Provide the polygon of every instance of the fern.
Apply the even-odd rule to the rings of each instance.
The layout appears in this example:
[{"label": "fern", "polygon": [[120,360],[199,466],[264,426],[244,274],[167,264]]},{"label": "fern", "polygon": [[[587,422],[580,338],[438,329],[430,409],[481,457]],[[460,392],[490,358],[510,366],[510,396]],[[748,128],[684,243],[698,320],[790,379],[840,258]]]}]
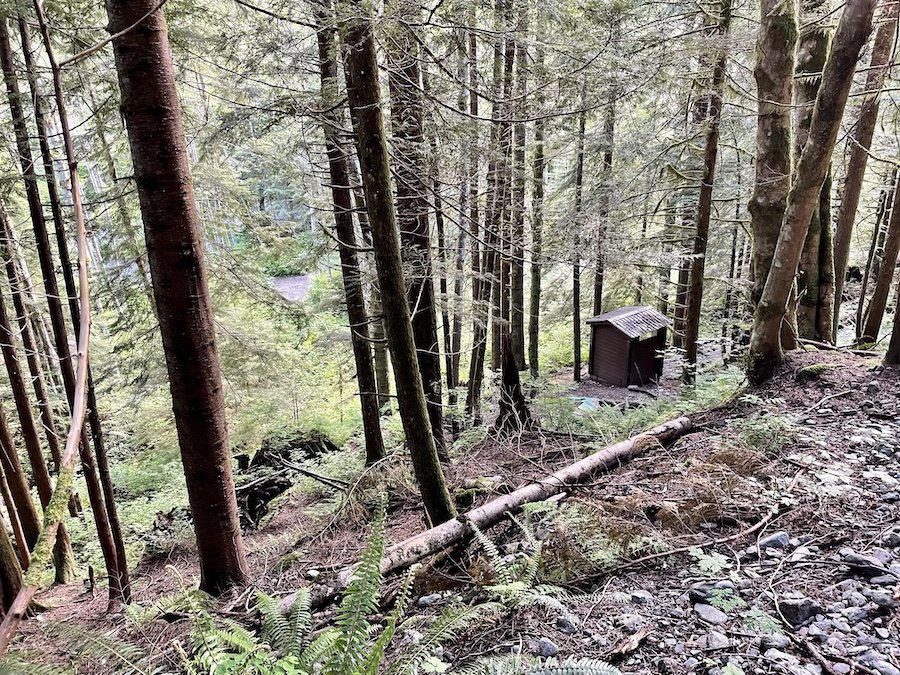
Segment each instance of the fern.
[{"label": "fern", "polygon": [[365,675],[377,675],[378,669],[386,649],[396,633],[398,623],[411,599],[412,593],[412,585],[415,578],[416,569],[412,569],[407,575],[398,593],[394,609],[389,617],[385,628],[372,647],[369,655],[360,671]]},{"label": "fern", "polygon": [[335,652],[336,646],[341,638],[341,634],[339,630],[332,628],[326,630],[321,633],[304,649],[299,658],[299,664],[300,672],[311,672],[316,664],[326,660],[331,655]]},{"label": "fern", "polygon": [[335,646],[337,656],[326,663],[324,671],[326,675],[347,675],[354,672],[364,661],[366,656],[365,652],[371,628],[368,617],[377,611],[382,579],[380,568],[384,547],[385,515],[385,499],[383,495],[378,505],[370,539],[353,574],[352,578],[337,613],[336,624],[342,633]]},{"label": "fern", "polygon": [[141,649],[116,637],[113,632],[103,632],[87,629],[81,623],[57,623],[50,631],[53,636],[66,642],[77,659],[90,658],[105,661],[112,672],[130,675],[152,675],[155,669],[150,665],[148,655]]},{"label": "fern", "polygon": [[500,613],[503,609],[503,605],[499,603],[485,603],[478,605],[470,606],[459,604],[449,606],[439,615],[424,634],[417,644],[409,646],[396,662],[388,671],[388,675],[414,675],[419,665],[432,654],[435,648],[444,642],[453,639],[480,621],[484,620],[487,615]]},{"label": "fern", "polygon": [[54,665],[50,665],[30,662],[23,657],[18,655],[6,655],[0,661],[0,675],[68,675],[73,672],[70,668]]},{"label": "fern", "polygon": [[312,621],[310,606],[310,593],[305,589],[300,589],[297,593],[293,604],[287,617],[281,611],[278,600],[262,592],[257,592],[257,608],[262,616],[261,639],[273,650],[283,655],[298,655],[308,642]]},{"label": "fern", "polygon": [[514,579],[509,566],[501,555],[495,543],[480,530],[474,523],[470,523],[475,538],[484,550],[487,555],[498,584],[505,585],[513,583]]},{"label": "fern", "polygon": [[462,675],[622,675],[621,671],[608,663],[594,659],[571,659],[560,661],[554,659],[530,661],[526,660],[519,656],[504,656],[485,660],[478,663],[465,667],[458,672]]}]

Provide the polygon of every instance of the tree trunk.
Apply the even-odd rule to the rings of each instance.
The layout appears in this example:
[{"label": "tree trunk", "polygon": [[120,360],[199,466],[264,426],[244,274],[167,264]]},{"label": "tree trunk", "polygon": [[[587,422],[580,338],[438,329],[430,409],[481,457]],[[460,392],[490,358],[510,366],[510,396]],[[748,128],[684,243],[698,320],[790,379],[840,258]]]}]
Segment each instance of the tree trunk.
[{"label": "tree trunk", "polygon": [[[799,157],[807,141],[814,108],[820,84],[820,77],[828,55],[830,36],[830,31],[817,16],[822,9],[825,0],[802,0],[800,12],[801,19],[808,19],[798,37],[796,72],[797,83],[794,90],[794,106],[796,111],[794,141],[795,157]],[[822,221],[821,196],[819,209],[813,209],[798,267],[796,312],[798,336],[803,338],[821,340],[817,328],[821,311],[820,280],[824,272],[819,266],[823,257],[820,250],[823,245],[823,230],[830,227],[830,220]],[[830,322],[831,310],[829,306],[828,313]]]},{"label": "tree trunk", "polygon": [[598,223],[596,261],[593,288],[593,315],[600,315],[603,310],[603,291],[605,270],[606,242],[607,233],[609,226],[610,207],[612,192],[612,178],[616,105],[617,90],[613,87],[609,94],[605,109],[603,140],[604,145],[601,172],[601,180],[598,210]]},{"label": "tree trunk", "polygon": [[849,140],[850,152],[834,236],[834,301],[833,334],[837,334],[839,315],[848,263],[854,224],[858,207],[870,149],[879,112],[880,93],[891,62],[900,3],[890,2],[881,9],[881,20],[876,33],[865,84],[865,93],[856,122]]},{"label": "tree trunk", "polygon": [[[48,506],[52,492],[51,478],[42,451],[39,434],[27,392],[28,388],[20,367],[12,327],[3,293],[0,291],[0,345],[20,425],[20,433],[23,440],[32,470],[32,476],[42,507]],[[62,584],[69,583],[74,578],[74,558],[68,533],[63,526],[60,526],[54,552],[55,581]]]},{"label": "tree trunk", "polygon": [[0,600],[4,614],[8,612],[15,598],[21,590],[23,583],[22,567],[7,533],[5,524],[0,520]]},{"label": "tree trunk", "polygon": [[[581,381],[582,358],[581,343],[581,284],[580,279],[581,271],[580,242],[581,214],[582,208],[586,121],[585,98],[583,89],[581,98],[583,110],[579,113],[578,123],[575,170],[575,186],[574,203],[572,264],[573,280],[572,284],[573,300],[573,313],[572,317],[573,335],[573,379],[576,383]],[[600,293],[602,297],[602,268],[599,260],[597,274],[600,278]],[[597,279],[595,274],[595,294],[597,291]]]},{"label": "tree trunk", "polygon": [[122,101],[121,108],[128,134],[149,257],[149,263],[170,384],[174,414],[199,553],[202,591],[217,594],[232,586],[247,584],[248,575],[234,489],[223,394],[200,226],[189,167],[164,13],[154,0],[106,0],[110,32],[116,36],[113,45]]},{"label": "tree trunk", "polygon": [[390,170],[382,112],[375,43],[370,19],[366,18],[361,5],[354,2],[349,7],[355,16],[342,27],[346,58],[347,95],[352,115],[356,116],[357,136],[357,150],[360,162],[368,214],[372,229],[376,264],[384,309],[385,325],[394,371],[400,414],[415,474],[429,521],[435,525],[455,517],[455,508],[447,489],[428,415],[428,409],[417,357],[401,257],[399,232],[392,197]]},{"label": "tree trunk", "polygon": [[897,206],[900,195],[900,181],[897,181],[894,189],[893,202],[894,206],[887,229],[882,260],[869,303],[866,312],[866,319],[860,338],[860,342],[867,343],[878,342],[881,326],[900,250],[900,210]]},{"label": "tree trunk", "polygon": [[[389,70],[388,82],[391,95],[391,135],[399,161],[395,164],[396,178],[396,213],[407,271],[408,299],[412,316],[412,326],[431,427],[438,453],[445,459],[446,448],[444,440],[440,353],[437,334],[437,308],[434,289],[426,178],[428,174],[425,157],[426,148],[423,127],[423,105],[417,43],[409,27],[396,22],[388,39],[386,53]],[[406,0],[399,0],[393,9],[405,17],[414,17],[419,10]]]},{"label": "tree trunk", "polygon": [[797,166],[797,178],[791,189],[772,265],[766,280],[762,296],[755,312],[751,338],[748,377],[752,383],[759,383],[769,378],[783,357],[780,339],[781,326],[795,273],[801,257],[806,231],[813,213],[819,207],[819,195],[828,167],[839,129],[859,55],[871,30],[872,19],[877,0],[860,0],[845,6],[823,74],[819,95],[813,114],[808,138]]},{"label": "tree trunk", "polygon": [[[545,182],[544,136],[546,123],[542,116],[535,121],[532,192],[532,208],[531,231],[532,236],[529,317],[529,363],[531,378],[539,377],[539,353],[540,321],[543,227],[543,213]],[[540,76],[544,73],[544,49],[539,45],[536,56],[536,69]],[[539,116],[543,114],[544,96],[540,93],[536,112]]]},{"label": "tree trunk", "polygon": [[16,543],[16,550],[17,558],[20,564],[20,568],[27,569],[30,562],[30,550],[16,508],[16,504],[11,493],[2,464],[0,464],[0,494],[7,511],[9,517],[11,529]]},{"label": "tree trunk", "polygon": [[754,310],[760,300],[773,259],[791,185],[792,120],[794,53],[798,32],[793,0],[762,0],[757,46],[757,59],[753,74],[757,84],[757,118],[755,180],[752,194],[748,207],[751,217],[750,230],[753,237],[750,303]]},{"label": "tree trunk", "polygon": [[[504,70],[504,41],[502,35],[504,20],[503,0],[497,0],[495,8],[495,35],[494,39],[491,129],[488,153],[486,206],[483,229],[479,238],[479,220],[477,212],[470,219],[473,235],[473,343],[466,403],[466,414],[476,425],[482,421],[481,400],[488,335],[489,316],[494,287],[494,278],[499,264],[497,219],[496,214],[502,202],[500,194],[502,190],[500,148]],[[476,34],[471,30],[469,45],[470,58],[469,62],[470,112],[477,115],[478,107],[477,91],[479,79],[476,60]],[[474,190],[472,195],[477,195],[477,170],[473,175]],[[477,250],[479,239],[483,240],[480,261]],[[477,209],[477,198],[472,198],[473,207]],[[473,155],[473,166],[477,166],[477,155]],[[470,13],[470,24],[474,23],[474,14]]]},{"label": "tree trunk", "polygon": [[[524,298],[524,248],[525,188],[527,167],[525,158],[526,126],[524,120],[527,116],[526,95],[529,64],[527,60],[528,6],[526,2],[519,12],[516,30],[515,50],[516,68],[515,77],[516,81],[515,102],[511,107],[517,119],[513,127],[514,148],[513,157],[512,213],[510,221],[510,252],[509,327],[512,352],[516,368],[520,371],[526,369],[525,344]],[[508,368],[504,359],[503,370]]]},{"label": "tree trunk", "polygon": [[4,410],[0,405],[0,465],[7,481],[14,506],[14,510],[18,516],[28,549],[32,550],[39,536],[41,526],[40,517],[32,499],[31,493],[15,447],[14,440],[9,428]]},{"label": "tree trunk", "polygon": [[[369,297],[371,339],[374,355],[374,366],[379,409],[381,413],[389,415],[391,411],[391,393],[389,356],[386,342],[380,290],[376,279],[372,282]],[[353,204],[364,243],[371,247],[371,228],[368,221],[365,200],[355,154],[352,154],[346,162],[353,200]],[[364,262],[367,270],[371,271],[370,262],[368,257],[360,261],[360,271]],[[352,125],[356,124],[351,115]]]},{"label": "tree trunk", "polygon": [[899,284],[896,293],[896,300],[897,304],[894,310],[892,329],[890,337],[889,345],[884,358],[885,365],[900,365],[900,286]]},{"label": "tree trunk", "polygon": [[[713,192],[723,100],[723,91],[727,61],[727,52],[723,50],[716,60],[711,80],[711,89],[707,112],[707,129],[704,153],[703,170],[695,221],[696,225],[687,299],[688,305],[685,312],[685,341],[686,363],[683,373],[683,381],[693,384],[696,375],[698,343],[707,249],[711,216]],[[720,36],[727,36],[731,19],[731,0],[721,0],[721,12],[717,31]]]},{"label": "tree trunk", "polygon": [[[34,232],[53,332],[53,336],[65,390],[70,407],[74,406],[74,399],[76,382],[51,247],[38,188],[38,177],[35,171],[24,114],[6,22],[0,20],[0,64],[3,70],[29,210]],[[123,581],[127,580],[127,573],[123,574],[105,503],[89,445],[89,440],[85,431],[82,435],[81,457],[96,527],[109,579],[109,593],[110,603],[115,603],[124,598]]]},{"label": "tree trunk", "polygon": [[386,456],[380,424],[378,392],[368,331],[369,321],[366,311],[352,210],[353,209],[347,155],[339,136],[342,121],[339,115],[341,97],[338,84],[338,71],[335,59],[338,45],[335,35],[334,18],[330,0],[323,0],[316,9],[317,35],[321,91],[323,106],[322,124],[329,167],[329,174],[341,266],[343,284],[351,333],[351,340],[356,368],[366,450],[366,464],[370,465]]},{"label": "tree trunk", "polygon": [[876,216],[871,243],[861,285],[855,320],[855,334],[858,342],[861,337],[865,320],[865,311],[867,296],[867,290],[870,280],[878,277],[880,258],[883,253],[887,222],[891,216],[894,188],[898,179],[898,171],[895,167],[891,173],[890,184],[881,188],[876,211]]}]

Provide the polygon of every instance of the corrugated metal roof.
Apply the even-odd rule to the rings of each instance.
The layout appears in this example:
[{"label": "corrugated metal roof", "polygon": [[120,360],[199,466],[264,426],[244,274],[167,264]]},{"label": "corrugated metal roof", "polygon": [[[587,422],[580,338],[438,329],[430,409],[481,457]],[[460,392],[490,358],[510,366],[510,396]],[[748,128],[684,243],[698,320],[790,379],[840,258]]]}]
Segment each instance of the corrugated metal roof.
[{"label": "corrugated metal roof", "polygon": [[623,307],[588,319],[586,323],[591,325],[608,323],[630,338],[637,338],[647,333],[656,331],[669,325],[667,318],[653,307],[647,306],[637,306],[633,307]]}]

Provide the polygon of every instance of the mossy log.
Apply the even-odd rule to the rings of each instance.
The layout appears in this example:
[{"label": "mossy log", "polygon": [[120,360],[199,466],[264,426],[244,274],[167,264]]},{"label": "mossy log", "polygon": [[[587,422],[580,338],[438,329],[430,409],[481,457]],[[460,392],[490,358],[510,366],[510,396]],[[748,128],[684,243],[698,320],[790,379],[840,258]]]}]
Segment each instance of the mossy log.
[{"label": "mossy log", "polygon": [[[483,532],[501,522],[509,513],[518,511],[526,504],[545,500],[562,492],[566,487],[586,482],[598,473],[614,469],[654,447],[671,442],[691,430],[692,424],[688,417],[679,417],[643,433],[600,450],[541,479],[531,481],[523,487],[488,502],[481,506],[392,546],[385,550],[381,565],[382,574],[387,575],[398,572],[429,556],[467,540],[472,534],[474,526]],[[333,586],[320,586],[312,589],[312,605],[320,608],[332,599],[349,584],[355,565],[350,565],[339,572]],[[281,601],[282,611],[290,611],[296,594],[290,594]]]}]

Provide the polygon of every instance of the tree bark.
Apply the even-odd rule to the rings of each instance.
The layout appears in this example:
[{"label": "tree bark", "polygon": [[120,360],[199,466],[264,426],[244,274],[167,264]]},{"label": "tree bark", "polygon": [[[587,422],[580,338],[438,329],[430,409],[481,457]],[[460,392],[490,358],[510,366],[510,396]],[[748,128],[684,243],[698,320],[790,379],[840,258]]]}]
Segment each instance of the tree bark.
[{"label": "tree bark", "polygon": [[340,140],[341,120],[337,112],[340,108],[341,97],[338,85],[337,50],[333,13],[330,0],[322,0],[316,11],[320,83],[323,106],[322,124],[329,167],[329,174],[342,275],[357,376],[366,450],[366,464],[370,465],[386,456],[381,428],[377,385],[368,331],[369,321],[366,311],[352,210],[353,208],[346,150]]},{"label": "tree bark", "polygon": [[118,35],[112,42],[122,100],[121,108],[128,135],[148,251],[149,262],[168,374],[175,418],[199,554],[202,590],[216,595],[233,586],[247,584],[248,575],[234,489],[222,386],[199,220],[190,172],[165,18],[155,0],[106,0],[110,34]]},{"label": "tree bark", "polygon": [[[833,280],[833,262],[829,271],[820,266],[828,258],[821,253],[830,232],[830,214],[823,221],[823,204],[830,204],[830,195],[822,195],[827,186],[830,190],[829,169],[820,188],[819,207],[812,212],[798,268],[796,313],[798,335],[803,338],[821,340],[828,336],[821,335],[818,330],[821,314],[827,313],[827,324],[831,323],[832,306],[824,307],[820,293],[823,279]],[[796,111],[794,141],[795,147],[795,156],[799,157],[807,140],[822,73],[828,55],[830,36],[830,31],[817,16],[823,8],[824,0],[804,0],[801,4],[800,18],[808,19],[798,37],[796,72],[797,83],[794,90],[794,106]]]},{"label": "tree bark", "polygon": [[[545,183],[544,135],[546,123],[542,116],[535,121],[532,189],[532,207],[531,230],[532,238],[531,253],[529,319],[529,365],[531,377],[535,379],[539,376],[539,352],[543,238],[543,214]],[[536,70],[542,77],[544,66],[544,48],[538,45],[536,57]],[[543,113],[544,94],[539,94],[537,105],[537,115]]]},{"label": "tree bark", "polygon": [[[31,151],[22,100],[18,84],[7,25],[4,19],[0,24],[0,64],[3,70],[27,200],[35,237],[56,349],[65,390],[71,408],[74,404],[76,379],[65,325],[65,321],[48,232],[39,193],[38,180]],[[80,452],[86,482],[98,535],[109,579],[109,593],[110,603],[115,603],[124,598],[123,581],[127,579],[127,573],[123,575],[107,511],[86,432],[83,432]]]},{"label": "tree bark", "polygon": [[752,285],[750,295],[751,307],[755,308],[759,302],[773,260],[791,184],[792,121],[791,110],[793,95],[794,49],[798,34],[795,5],[792,0],[761,0],[761,17],[757,45],[757,57],[754,74],[757,85],[757,118],[755,180],[752,194],[748,207],[751,217],[750,229],[753,237],[751,268]]},{"label": "tree bark", "polygon": [[428,415],[428,408],[417,357],[401,257],[399,232],[394,208],[385,130],[381,112],[381,98],[374,38],[371,23],[360,4],[353,2],[349,6],[354,16],[346,20],[342,31],[345,49],[348,103],[356,120],[357,136],[356,140],[375,252],[375,258],[382,298],[388,343],[391,353],[400,414],[415,474],[429,522],[437,524],[455,517],[455,508],[447,489]]},{"label": "tree bark", "polygon": [[839,315],[848,263],[853,229],[857,212],[870,149],[879,112],[881,88],[888,73],[893,51],[900,3],[891,2],[884,5],[880,17],[881,21],[876,33],[865,84],[865,93],[857,119],[848,142],[850,153],[836,225],[834,240],[834,274],[835,278],[834,295],[833,335],[837,334]]},{"label": "tree bark", "polygon": [[[42,507],[48,506],[52,492],[51,477],[43,455],[39,434],[32,410],[27,387],[19,362],[12,327],[3,293],[0,291],[0,345],[20,425],[20,433],[24,443],[32,471],[32,476]],[[62,584],[69,583],[74,578],[74,558],[68,533],[64,526],[60,526],[54,553],[55,581]]]},{"label": "tree bark", "polygon": [[817,103],[814,109],[808,138],[797,166],[797,178],[791,189],[772,265],[759,303],[756,308],[751,337],[748,377],[753,384],[759,383],[769,378],[783,358],[780,336],[781,326],[794,276],[799,262],[810,219],[819,204],[819,195],[828,167],[839,129],[859,55],[871,30],[872,19],[877,0],[859,0],[845,6],[835,36],[833,46],[825,66]]},{"label": "tree bark", "polygon": [[[706,122],[707,126],[703,164],[703,171],[695,220],[696,225],[685,315],[685,336],[684,340],[686,364],[683,373],[683,380],[689,384],[695,381],[697,362],[697,353],[708,241],[710,226],[713,192],[723,100],[723,91],[727,61],[727,52],[723,49],[718,56],[713,70]],[[728,34],[731,18],[731,0],[722,0],[717,33],[724,38]]]},{"label": "tree bark", "polygon": [[0,405],[0,466],[7,482],[14,506],[14,510],[18,517],[25,540],[26,550],[32,550],[38,538],[40,531],[40,517],[32,499],[31,493],[15,447],[14,441],[8,425],[4,410]]},{"label": "tree bark", "polygon": [[5,524],[0,520],[0,600],[4,614],[8,612],[15,598],[21,590],[23,583],[23,577],[22,568],[16,554],[11,541],[7,533]]},{"label": "tree bark", "polygon": [[891,211],[891,215],[887,230],[881,264],[875,281],[875,285],[866,312],[866,319],[859,341],[865,343],[878,342],[881,326],[900,250],[900,209],[896,206],[900,200],[900,181],[897,181],[894,189],[893,200],[894,207]]},{"label": "tree bark", "polygon": [[612,194],[612,186],[615,122],[617,90],[613,87],[609,94],[605,109],[603,139],[604,143],[598,211],[598,225],[596,258],[593,288],[593,315],[600,315],[603,310],[603,298],[607,231],[609,227],[610,206]]},{"label": "tree bark", "polygon": [[16,504],[11,493],[2,464],[0,464],[0,494],[7,511],[10,521],[10,525],[16,544],[16,552],[18,560],[22,569],[26,569],[30,563],[30,550],[16,508]]},{"label": "tree bark", "polygon": [[[395,164],[396,216],[402,244],[402,252],[407,271],[407,289],[412,318],[412,326],[431,427],[439,455],[445,457],[446,450],[444,437],[440,353],[437,332],[437,307],[434,289],[426,178],[428,174],[425,157],[426,152],[423,121],[423,102],[417,43],[410,28],[396,21],[387,41],[386,55],[389,71],[388,82],[391,95],[391,135],[399,161]],[[403,17],[413,17],[420,11],[407,0],[398,0],[392,9]]]},{"label": "tree bark", "polygon": [[887,222],[891,216],[894,188],[898,179],[898,171],[896,168],[891,171],[889,184],[881,188],[879,196],[873,233],[862,281],[855,319],[855,334],[858,342],[861,337],[865,320],[865,312],[867,296],[867,290],[870,280],[878,277],[880,260],[883,253]]},{"label": "tree bark", "polygon": [[[510,248],[509,327],[511,346],[515,366],[520,371],[526,369],[525,344],[524,297],[524,236],[526,166],[525,150],[526,138],[526,125],[524,120],[527,116],[526,94],[528,75],[527,52],[528,16],[528,5],[524,4],[519,12],[515,44],[515,102],[510,106],[517,119],[513,126],[513,176],[510,227]],[[508,368],[504,359],[503,370]]]},{"label": "tree bark", "polygon": [[[586,109],[579,112],[578,121],[575,167],[575,184],[573,230],[572,269],[573,279],[572,283],[573,305],[572,325],[573,329],[573,379],[576,383],[581,381],[582,358],[581,341],[581,280],[580,235],[583,188],[586,118]],[[594,279],[595,294],[597,287],[597,274],[600,278],[600,293],[602,297],[602,273],[601,261],[598,260],[598,269]],[[583,89],[581,99],[584,108],[585,98]]]},{"label": "tree bark", "polygon": [[754,310],[759,303],[772,264],[791,185],[791,107],[794,96],[794,47],[797,41],[796,7],[793,0],[761,0],[756,65],[753,72],[757,88],[756,154],[756,176],[748,209],[750,213],[750,230],[753,235],[753,250],[750,266],[752,282],[750,293],[750,305]]}]

